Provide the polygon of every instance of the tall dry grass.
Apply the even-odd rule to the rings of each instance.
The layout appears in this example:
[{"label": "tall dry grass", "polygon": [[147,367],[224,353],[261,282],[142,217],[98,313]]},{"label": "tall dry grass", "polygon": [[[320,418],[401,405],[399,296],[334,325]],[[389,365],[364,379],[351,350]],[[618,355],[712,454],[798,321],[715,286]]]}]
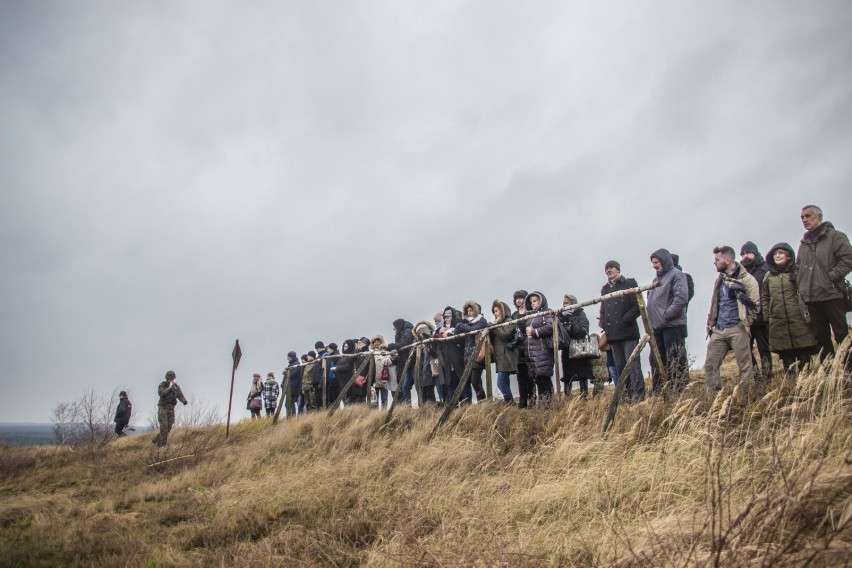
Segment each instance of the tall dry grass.
[{"label": "tall dry grass", "polygon": [[0,564],[26,566],[358,566],[805,566],[842,566],[852,558],[852,431],[849,418],[850,385],[837,367],[816,368],[799,376],[756,385],[736,385],[731,378],[713,402],[706,402],[700,372],[680,398],[622,406],[609,434],[600,434],[609,401],[569,399],[525,411],[493,403],[465,407],[454,413],[431,443],[426,440],[439,415],[436,410],[399,408],[386,426],[384,414],[362,407],[348,408],[329,418],[320,413],[272,424],[266,421],[237,423],[226,443],[222,427],[176,431],[163,451],[152,446],[147,435],[120,439],[96,455],[59,449],[0,450]]}]

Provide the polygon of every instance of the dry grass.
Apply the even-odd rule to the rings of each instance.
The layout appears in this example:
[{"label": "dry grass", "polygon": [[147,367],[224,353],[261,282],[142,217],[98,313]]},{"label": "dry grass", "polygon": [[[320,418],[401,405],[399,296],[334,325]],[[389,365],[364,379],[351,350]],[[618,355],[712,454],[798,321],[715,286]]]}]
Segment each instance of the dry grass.
[{"label": "dry grass", "polygon": [[830,566],[847,564],[852,556],[852,433],[849,417],[850,385],[834,367],[766,384],[736,386],[731,379],[713,403],[704,402],[700,373],[681,398],[622,407],[609,434],[600,435],[609,400],[558,400],[548,407],[522,410],[493,403],[471,406],[454,413],[430,444],[426,439],[439,416],[436,410],[400,408],[387,426],[383,414],[362,407],[345,409],[330,419],[319,413],[273,425],[264,420],[237,424],[226,444],[222,427],[176,432],[165,450],[154,448],[148,436],[124,438],[96,452],[74,452],[64,448],[0,450],[0,564],[15,566],[358,566]]}]

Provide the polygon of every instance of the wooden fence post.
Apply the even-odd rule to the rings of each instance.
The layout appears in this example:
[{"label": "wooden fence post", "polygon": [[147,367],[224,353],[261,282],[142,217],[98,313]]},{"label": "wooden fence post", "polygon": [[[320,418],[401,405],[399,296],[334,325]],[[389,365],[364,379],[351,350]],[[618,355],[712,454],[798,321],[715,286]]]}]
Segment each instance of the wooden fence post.
[{"label": "wooden fence post", "polygon": [[322,402],[322,408],[325,410],[327,407],[327,380],[328,382],[327,373],[327,357],[323,357],[321,360],[322,376],[322,390],[321,394]]},{"label": "wooden fence post", "polygon": [[[668,375],[667,370],[663,364],[658,345],[657,344],[647,311],[645,302],[641,292],[636,294],[645,333],[650,337],[652,356],[656,364],[657,369],[660,375],[660,381],[661,387],[665,392],[668,384]],[[652,385],[652,393],[653,391],[653,383]]]},{"label": "wooden fence post", "polygon": [[649,341],[652,336],[645,334],[629,357],[623,370],[619,377],[618,382],[611,399],[609,410],[603,425],[603,433],[605,435],[614,420],[619,402],[625,388],[625,384],[629,379],[632,368],[644,347]]},{"label": "wooden fence post", "polygon": [[446,405],[442,414],[429,436],[430,442],[439,429],[444,423],[459,401],[461,394],[469,379],[476,356],[483,344],[488,333],[485,329],[479,336],[471,356],[466,365],[462,376],[450,402]]},{"label": "wooden fence post", "polygon": [[367,356],[357,369],[353,373],[348,381],[341,390],[335,401],[331,405],[328,409],[328,417],[332,416],[339,407],[340,402],[348,391],[351,386],[357,378],[367,366],[371,358]]},{"label": "wooden fence post", "polygon": [[[555,388],[561,397],[562,389],[559,385],[560,383],[560,362],[558,341],[559,337],[559,323],[557,314],[552,314],[553,343],[555,378]],[[566,383],[570,394],[571,383]]]},{"label": "wooden fence post", "polygon": [[400,395],[405,374],[407,371],[413,359],[409,353],[409,356],[406,360],[402,373],[398,375],[397,382],[398,382],[396,391],[393,395],[393,400],[389,402],[389,408],[385,423],[386,424],[390,422],[393,410],[399,402]]},{"label": "wooden fence post", "polygon": [[[286,387],[282,385],[282,390],[286,391],[285,392],[285,396],[289,392],[289,388],[291,368],[289,366],[285,371],[283,383],[287,385]],[[281,410],[282,405],[279,405],[276,409],[275,413],[273,417],[273,425],[277,423]],[[287,401],[282,396],[282,400],[286,403]],[[285,410],[285,412],[285,418],[287,415]]]},{"label": "wooden fence post", "polygon": [[[423,401],[422,394],[422,380],[421,376],[422,364],[422,345],[417,345],[415,357],[415,386],[418,398],[418,407],[422,406]],[[408,357],[411,357],[410,353]]]},{"label": "wooden fence post", "polygon": [[488,400],[493,400],[492,377],[492,373],[491,366],[492,362],[491,355],[491,349],[490,332],[485,341],[485,356],[484,360],[486,379],[486,396]]}]

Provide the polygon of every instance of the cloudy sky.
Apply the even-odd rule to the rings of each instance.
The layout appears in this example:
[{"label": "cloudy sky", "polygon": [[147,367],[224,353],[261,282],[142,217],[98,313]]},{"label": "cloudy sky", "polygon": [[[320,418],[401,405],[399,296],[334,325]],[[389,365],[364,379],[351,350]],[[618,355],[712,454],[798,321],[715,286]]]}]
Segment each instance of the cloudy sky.
[{"label": "cloudy sky", "polygon": [[401,316],[415,323],[448,304],[510,298],[515,288],[540,289],[556,304],[567,291],[585,300],[599,294],[606,259],[619,259],[623,273],[647,284],[654,276],[648,255],[662,246],[678,253],[696,281],[696,297],[690,307],[690,351],[698,366],[704,361],[704,323],[714,274],[712,247],[754,240],[764,252],[777,241],[799,241],[801,205],[817,202],[840,230],[852,231],[852,4],[838,2],[440,2],[66,2],[0,1],[0,421],[49,421],[54,403],[75,399],[90,385],[102,392],[129,388],[139,421],[154,413],[156,384],[172,368],[191,400],[227,408],[233,342],[239,337],[244,352],[236,391],[242,401],[253,371],[281,373],[289,350],[305,353],[317,339],[340,342],[347,337],[392,333],[391,322]]}]

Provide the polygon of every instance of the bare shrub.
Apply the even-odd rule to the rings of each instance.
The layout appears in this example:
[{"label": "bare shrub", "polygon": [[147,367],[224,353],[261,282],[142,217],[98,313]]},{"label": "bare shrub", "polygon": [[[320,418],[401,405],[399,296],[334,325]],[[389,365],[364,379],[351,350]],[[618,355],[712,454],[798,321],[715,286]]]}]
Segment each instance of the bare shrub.
[{"label": "bare shrub", "polygon": [[90,386],[83,393],[80,398],[72,402],[61,402],[56,404],[53,411],[54,434],[57,444],[61,445],[78,446],[86,445],[90,446],[103,445],[115,437],[114,430],[112,425],[115,405],[118,397],[115,389],[108,397],[95,392],[94,386]]}]

